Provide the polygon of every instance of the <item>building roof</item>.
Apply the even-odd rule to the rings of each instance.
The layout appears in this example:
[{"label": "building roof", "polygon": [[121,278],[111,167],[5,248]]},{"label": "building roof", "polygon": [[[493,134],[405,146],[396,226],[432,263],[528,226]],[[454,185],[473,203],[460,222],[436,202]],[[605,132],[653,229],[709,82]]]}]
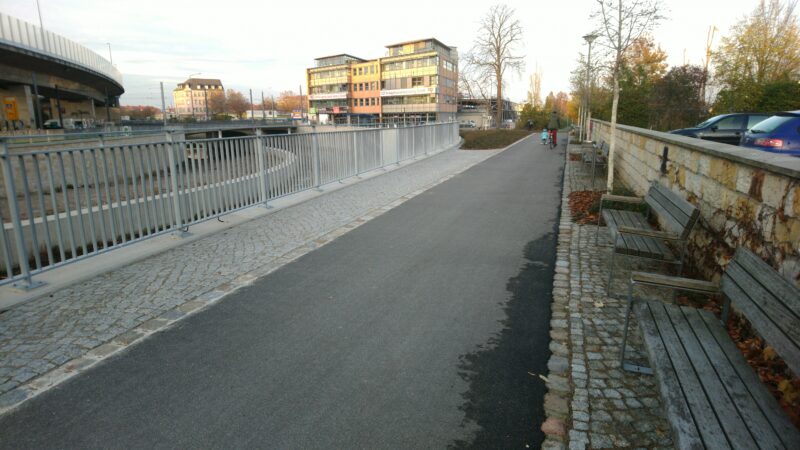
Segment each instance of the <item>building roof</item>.
[{"label": "building roof", "polygon": [[384,46],[387,48],[402,46],[408,44],[416,43],[421,42],[432,41],[448,49],[452,49],[453,47],[447,45],[435,38],[427,38],[425,39],[417,39],[389,45]]},{"label": "building roof", "polygon": [[349,57],[363,62],[367,60],[365,60],[361,58],[353,56],[354,55],[347,54],[341,53],[343,54],[338,54],[327,56],[316,58],[313,60],[317,61],[331,58],[344,56]]},{"label": "building roof", "polygon": [[190,78],[185,81],[181,83],[178,83],[179,86],[183,85],[192,84],[201,85],[222,86],[221,80],[219,79],[192,78]]}]

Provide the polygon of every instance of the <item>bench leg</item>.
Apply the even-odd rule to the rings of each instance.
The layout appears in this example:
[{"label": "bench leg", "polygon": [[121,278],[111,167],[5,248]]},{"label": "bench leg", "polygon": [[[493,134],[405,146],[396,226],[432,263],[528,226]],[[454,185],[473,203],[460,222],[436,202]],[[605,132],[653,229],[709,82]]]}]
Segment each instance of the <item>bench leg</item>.
[{"label": "bench leg", "polygon": [[634,282],[629,282],[627,298],[628,298],[624,324],[623,338],[620,356],[620,366],[624,371],[646,374],[652,374],[652,368],[641,366],[626,362],[625,357],[628,336],[629,332],[630,320],[634,300],[633,295],[633,290]]},{"label": "bench leg", "polygon": [[612,253],[610,263],[608,280],[607,285],[607,296],[611,296],[611,290],[614,268],[614,262],[616,253],[615,248],[617,246],[613,246],[615,247],[612,247]]}]

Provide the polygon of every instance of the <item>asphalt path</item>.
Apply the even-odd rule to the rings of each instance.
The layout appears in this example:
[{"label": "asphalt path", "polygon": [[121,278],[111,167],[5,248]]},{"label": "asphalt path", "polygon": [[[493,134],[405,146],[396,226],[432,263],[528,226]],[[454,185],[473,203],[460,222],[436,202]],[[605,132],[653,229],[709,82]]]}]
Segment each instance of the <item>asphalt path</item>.
[{"label": "asphalt path", "polygon": [[564,150],[547,150],[534,135],[492,158],[423,193],[166,330],[28,402],[0,419],[0,448],[513,448],[538,447],[542,440],[544,382],[536,375],[546,373],[551,292]]}]

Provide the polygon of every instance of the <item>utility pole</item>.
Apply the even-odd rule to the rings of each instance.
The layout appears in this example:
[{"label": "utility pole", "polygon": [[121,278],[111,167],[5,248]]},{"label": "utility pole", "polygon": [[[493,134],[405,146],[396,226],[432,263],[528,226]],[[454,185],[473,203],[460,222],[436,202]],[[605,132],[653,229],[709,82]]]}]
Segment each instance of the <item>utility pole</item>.
[{"label": "utility pole", "polygon": [[208,99],[207,96],[207,89],[204,89],[204,93],[205,113],[205,118],[207,122],[209,119]]},{"label": "utility pole", "polygon": [[592,42],[599,36],[593,33],[583,36],[588,44],[587,65],[587,82],[588,86],[587,99],[586,115],[587,118],[585,122],[586,127],[585,136],[586,141],[590,138],[589,134],[589,126],[591,118],[591,103],[590,105],[593,82],[591,75],[591,50]]},{"label": "utility pole", "polygon": [[300,110],[301,116],[301,120],[303,119],[304,113],[304,103],[302,99],[303,95],[302,85],[299,85],[299,95],[298,99]]},{"label": "utility pole", "polygon": [[252,89],[249,89],[249,94],[251,110],[251,120],[254,121],[255,121],[254,110],[253,97],[252,93]]},{"label": "utility pole", "polygon": [[167,125],[167,116],[165,99],[164,92],[164,87],[163,82],[160,82],[161,101],[162,103],[162,114],[163,124],[165,128]]},{"label": "utility pole", "polygon": [[46,37],[45,39],[45,31],[43,25],[42,16],[40,7],[39,2],[40,1],[36,0],[36,3],[38,15],[40,26],[40,32],[42,41],[43,49],[48,52]]},{"label": "utility pole", "polygon": [[262,89],[261,94],[262,112],[262,119],[266,120],[265,105],[264,94]]}]

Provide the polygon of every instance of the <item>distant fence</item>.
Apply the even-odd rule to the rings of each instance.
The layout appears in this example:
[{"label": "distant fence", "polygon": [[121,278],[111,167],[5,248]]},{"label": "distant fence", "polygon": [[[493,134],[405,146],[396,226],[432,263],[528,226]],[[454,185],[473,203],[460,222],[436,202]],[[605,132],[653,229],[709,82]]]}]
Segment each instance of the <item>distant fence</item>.
[{"label": "distant fence", "polygon": [[159,142],[139,144],[106,143],[95,147],[36,150],[13,149],[0,139],[0,160],[2,167],[0,190],[0,285],[13,282],[22,289],[37,285],[33,277],[37,273],[165,233],[183,230],[194,224],[255,205],[266,205],[270,200],[314,188],[368,171],[448,148],[459,141],[457,122],[403,127],[295,134],[187,140],[166,133]]}]

